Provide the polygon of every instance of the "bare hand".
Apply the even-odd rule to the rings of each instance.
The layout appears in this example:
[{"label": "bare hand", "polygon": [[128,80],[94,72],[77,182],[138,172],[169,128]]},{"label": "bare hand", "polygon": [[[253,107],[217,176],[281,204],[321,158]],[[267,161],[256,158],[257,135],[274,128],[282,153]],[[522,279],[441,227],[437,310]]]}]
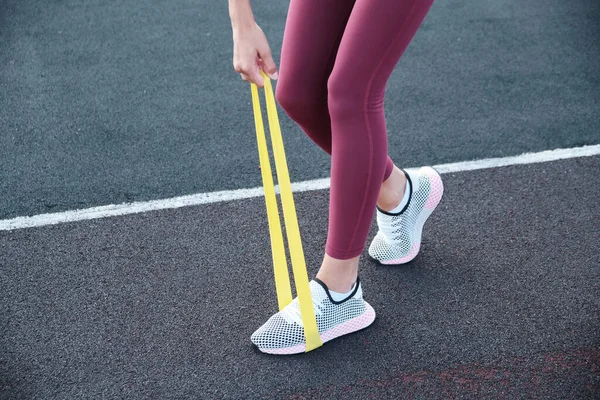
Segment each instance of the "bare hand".
[{"label": "bare hand", "polygon": [[277,68],[273,60],[271,52],[265,35],[260,27],[254,22],[248,29],[233,29],[234,51],[233,64],[235,69],[241,76],[245,80],[254,83],[259,87],[264,87],[264,82],[259,70],[262,70],[273,79],[277,79]]}]

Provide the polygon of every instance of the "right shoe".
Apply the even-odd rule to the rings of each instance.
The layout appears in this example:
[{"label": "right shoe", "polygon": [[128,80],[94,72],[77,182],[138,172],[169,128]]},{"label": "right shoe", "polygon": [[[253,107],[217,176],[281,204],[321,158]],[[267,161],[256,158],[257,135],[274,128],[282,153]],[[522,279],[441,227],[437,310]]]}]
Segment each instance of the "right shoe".
[{"label": "right shoe", "polygon": [[423,167],[416,171],[403,171],[411,185],[409,201],[405,208],[397,214],[392,214],[377,207],[377,222],[379,230],[369,247],[368,252],[371,258],[380,264],[391,265],[398,265],[408,263],[416,257],[420,249],[423,225],[442,199],[444,187],[439,173],[430,167]]}]

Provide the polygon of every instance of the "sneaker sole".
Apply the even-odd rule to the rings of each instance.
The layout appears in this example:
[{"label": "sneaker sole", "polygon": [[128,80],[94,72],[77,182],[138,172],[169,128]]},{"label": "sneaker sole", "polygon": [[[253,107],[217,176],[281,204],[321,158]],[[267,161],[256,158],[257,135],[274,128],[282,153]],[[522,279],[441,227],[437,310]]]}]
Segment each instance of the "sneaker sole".
[{"label": "sneaker sole", "polygon": [[[376,316],[374,309],[365,301],[365,311],[361,315],[334,327],[320,334],[321,341],[324,344],[338,337],[359,331],[366,328],[372,324]],[[261,352],[276,355],[288,355],[304,353],[306,349],[305,344],[301,344],[294,346],[285,348],[267,349],[258,348]]]},{"label": "sneaker sole", "polygon": [[413,260],[419,253],[421,244],[422,230],[426,221],[439,204],[443,196],[444,188],[440,175],[433,167],[423,167],[419,171],[427,176],[430,183],[431,191],[426,201],[422,212],[419,214],[412,237],[417,237],[420,239],[413,244],[410,252],[406,255],[397,259],[381,261],[369,255],[371,259],[380,265],[393,266],[397,266],[405,264]]}]

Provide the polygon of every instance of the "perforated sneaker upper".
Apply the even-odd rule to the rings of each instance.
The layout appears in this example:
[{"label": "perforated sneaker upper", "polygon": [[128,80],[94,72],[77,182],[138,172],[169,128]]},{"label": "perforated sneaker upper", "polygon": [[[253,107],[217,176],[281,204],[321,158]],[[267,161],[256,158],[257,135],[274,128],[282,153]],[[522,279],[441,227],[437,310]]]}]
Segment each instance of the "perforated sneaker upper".
[{"label": "perforated sneaker upper", "polygon": [[413,187],[410,200],[405,209],[400,214],[392,215],[381,210],[377,209],[377,222],[379,230],[369,248],[369,255],[383,263],[401,263],[410,261],[419,250],[423,225],[441,198],[443,190],[441,179],[435,170],[426,166],[418,171],[411,171],[407,173]]},{"label": "perforated sneaker upper", "polygon": [[[274,315],[252,335],[251,340],[260,350],[273,349],[283,349],[305,344],[304,331],[298,299],[296,298],[282,310]],[[318,330],[321,335],[330,330],[363,314],[366,309],[366,304],[363,299],[361,286],[359,282],[353,295],[348,299],[337,304],[329,297],[325,288],[318,282],[314,280],[310,282],[310,287]]]}]

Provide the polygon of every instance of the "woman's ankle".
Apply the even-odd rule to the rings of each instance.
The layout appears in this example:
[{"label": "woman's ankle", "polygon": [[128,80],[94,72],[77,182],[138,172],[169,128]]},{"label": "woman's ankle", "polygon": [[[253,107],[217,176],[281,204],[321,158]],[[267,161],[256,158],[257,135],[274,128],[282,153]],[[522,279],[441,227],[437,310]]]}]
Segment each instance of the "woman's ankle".
[{"label": "woman's ankle", "polygon": [[341,293],[349,292],[357,279],[358,273],[359,256],[348,260],[341,260],[332,258],[326,254],[320,269],[316,276],[320,280],[331,290]]}]

